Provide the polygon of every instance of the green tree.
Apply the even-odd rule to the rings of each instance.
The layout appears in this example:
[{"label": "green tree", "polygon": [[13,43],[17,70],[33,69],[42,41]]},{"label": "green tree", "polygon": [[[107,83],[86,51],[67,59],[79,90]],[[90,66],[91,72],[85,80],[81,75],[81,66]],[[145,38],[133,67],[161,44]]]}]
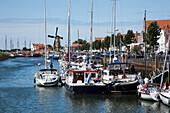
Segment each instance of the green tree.
[{"label": "green tree", "polygon": [[73,43],[86,44],[87,42],[88,41],[81,39],[79,39],[73,42]]},{"label": "green tree", "polygon": [[125,45],[130,44],[134,42],[134,38],[135,36],[132,30],[128,30],[126,36],[125,34],[124,43],[127,44]]},{"label": "green tree", "polygon": [[149,45],[149,46],[153,52],[157,49],[157,45],[158,45],[157,41],[159,38],[158,37],[160,34],[160,30],[158,25],[156,21],[155,22],[151,22],[148,28],[147,29],[147,39],[146,37],[147,42]]},{"label": "green tree", "polygon": [[104,47],[108,49],[109,49],[110,45],[110,37],[108,35],[105,39],[104,43]]},{"label": "green tree", "polygon": [[133,50],[136,54],[137,53],[141,50],[141,47],[139,46],[137,46],[133,48]]},{"label": "green tree", "polygon": [[100,49],[101,47],[101,40],[97,40],[93,42],[93,49]]}]

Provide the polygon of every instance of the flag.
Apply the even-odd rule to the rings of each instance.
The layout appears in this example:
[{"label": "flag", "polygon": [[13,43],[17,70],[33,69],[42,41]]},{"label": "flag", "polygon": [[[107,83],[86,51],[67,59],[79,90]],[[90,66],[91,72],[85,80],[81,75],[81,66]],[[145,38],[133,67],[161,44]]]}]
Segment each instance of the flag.
[{"label": "flag", "polygon": [[166,88],[166,82],[165,82],[162,88],[164,91]]},{"label": "flag", "polygon": [[147,86],[146,84],[143,89],[143,91],[144,93]]},{"label": "flag", "polygon": [[89,70],[88,75],[88,77],[87,82],[90,83],[91,78],[91,74]]}]

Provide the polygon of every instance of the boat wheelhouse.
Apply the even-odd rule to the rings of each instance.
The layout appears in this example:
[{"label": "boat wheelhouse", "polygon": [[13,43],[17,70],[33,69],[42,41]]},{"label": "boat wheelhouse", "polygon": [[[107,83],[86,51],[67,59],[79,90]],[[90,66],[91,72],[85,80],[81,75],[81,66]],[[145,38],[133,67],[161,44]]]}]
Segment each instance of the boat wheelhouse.
[{"label": "boat wheelhouse", "polygon": [[93,70],[69,70],[68,74],[66,78],[66,81],[65,86],[68,92],[72,93],[73,94],[101,94],[105,93],[105,84],[104,84],[98,79],[98,75],[97,71]]}]

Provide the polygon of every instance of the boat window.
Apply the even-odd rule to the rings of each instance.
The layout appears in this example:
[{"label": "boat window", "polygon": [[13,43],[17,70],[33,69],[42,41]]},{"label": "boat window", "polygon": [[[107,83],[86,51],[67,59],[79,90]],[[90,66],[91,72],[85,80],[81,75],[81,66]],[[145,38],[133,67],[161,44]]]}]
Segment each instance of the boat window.
[{"label": "boat window", "polygon": [[88,78],[88,73],[85,73],[85,77]]},{"label": "boat window", "polygon": [[78,78],[78,73],[74,73],[74,78]]},{"label": "boat window", "polygon": [[105,73],[104,71],[104,75],[107,75],[106,71]]},{"label": "boat window", "polygon": [[96,74],[95,73],[91,73],[91,77],[94,78],[96,77]]}]

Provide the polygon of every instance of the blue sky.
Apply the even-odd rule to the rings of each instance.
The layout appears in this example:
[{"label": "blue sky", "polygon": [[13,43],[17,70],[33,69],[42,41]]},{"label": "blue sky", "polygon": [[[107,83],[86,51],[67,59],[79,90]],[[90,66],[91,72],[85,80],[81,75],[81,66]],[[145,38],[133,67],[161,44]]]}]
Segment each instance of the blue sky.
[{"label": "blue sky", "polygon": [[[17,39],[20,43],[19,48],[24,48],[24,41],[26,37],[27,43],[27,47],[31,47],[29,45],[30,41],[33,43],[44,43],[44,0],[1,0],[0,3],[0,49],[5,49],[5,34],[8,39],[8,49],[10,49],[10,39],[12,38],[15,49],[17,46]],[[170,5],[170,0],[117,0],[116,15],[116,28],[122,33],[126,33],[128,29],[132,29],[135,33],[137,31],[142,32],[144,13],[145,8],[147,11],[147,20],[155,20],[170,19],[170,10],[169,3]],[[80,38],[85,39],[88,41],[90,40],[90,20],[91,0],[71,0],[71,42],[77,40],[77,30],[79,29]],[[67,41],[67,37],[68,9],[68,0],[46,0],[47,14],[47,34],[54,34],[56,27],[59,27],[58,35],[65,37],[61,42],[63,46]],[[93,41],[95,37],[104,37],[110,34],[111,22],[111,18],[112,0],[94,0],[94,16],[93,23],[94,27],[93,28]],[[53,39],[48,39],[48,44],[53,44]]]}]

